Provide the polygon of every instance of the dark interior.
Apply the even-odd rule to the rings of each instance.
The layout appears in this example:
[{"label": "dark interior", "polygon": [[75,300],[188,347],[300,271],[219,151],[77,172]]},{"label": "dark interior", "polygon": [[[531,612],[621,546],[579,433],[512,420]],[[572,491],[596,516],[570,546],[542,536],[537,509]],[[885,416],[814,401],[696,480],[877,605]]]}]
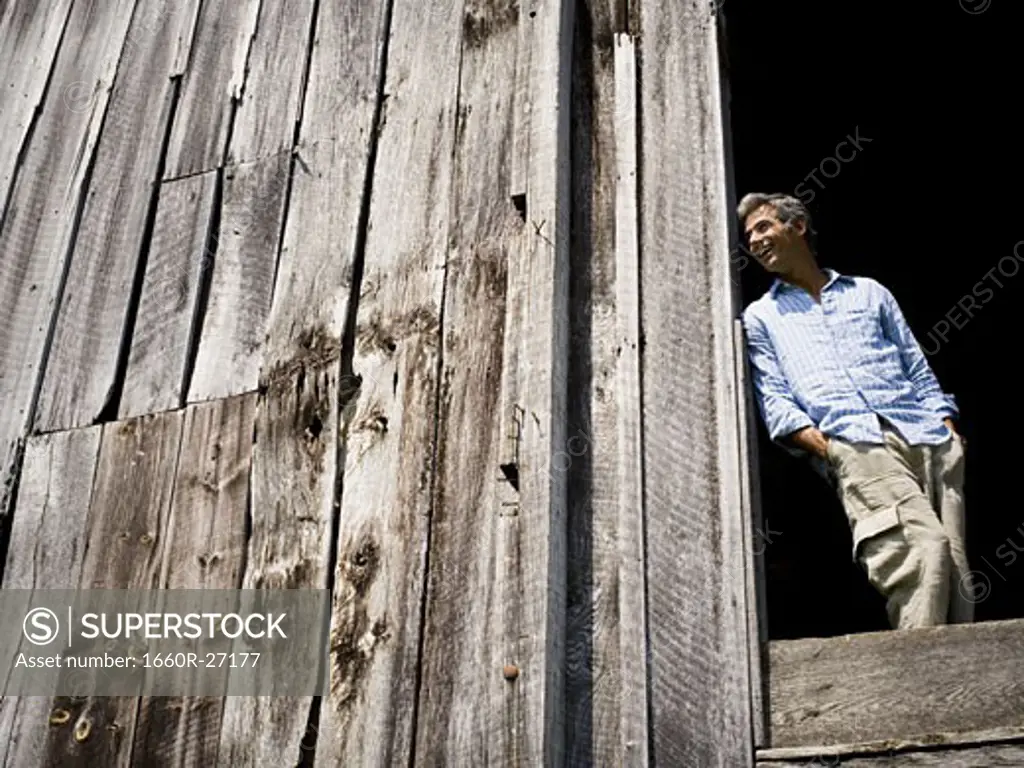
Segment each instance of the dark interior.
[{"label": "dark interior", "polygon": [[[995,0],[949,0],[924,6],[897,3],[877,4],[728,0],[722,5],[728,39],[734,169],[737,198],[750,191],[789,192],[808,202],[818,234],[819,263],[842,272],[873,277],[893,291],[944,389],[955,394],[961,409],[959,428],[968,441],[966,492],[969,557],[978,581],[976,621],[1024,617],[1024,505],[1020,503],[1024,417],[1017,371],[1024,302],[1024,222],[1019,214],[1022,155],[1018,116],[1020,57],[1012,3]],[[811,469],[771,444],[757,414],[765,537],[757,542],[766,557],[769,636],[774,639],[832,635],[888,629],[883,605],[850,557],[850,533],[837,497]],[[741,272],[744,306],[764,292],[772,280],[752,261]],[[969,317],[955,307],[980,281],[994,293]],[[838,142],[859,132],[861,149],[847,162],[821,161],[835,155]],[[933,329],[945,318],[948,328],[943,342]],[[838,153],[849,159],[853,149],[847,144]],[[814,169],[820,184],[806,177]]]}]

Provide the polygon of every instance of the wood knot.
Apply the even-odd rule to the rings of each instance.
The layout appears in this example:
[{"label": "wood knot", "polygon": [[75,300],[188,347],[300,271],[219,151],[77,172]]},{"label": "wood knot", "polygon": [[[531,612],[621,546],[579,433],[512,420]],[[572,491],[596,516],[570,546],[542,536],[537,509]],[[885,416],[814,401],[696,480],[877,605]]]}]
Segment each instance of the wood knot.
[{"label": "wood knot", "polygon": [[150,533],[145,533],[140,536],[140,542],[145,545],[150,545],[153,541],[153,537]]},{"label": "wood knot", "polygon": [[56,709],[50,714],[49,721],[49,725],[62,725],[66,723],[70,720],[70,712],[65,709]]},{"label": "wood knot", "polygon": [[519,668],[515,665],[510,664],[506,664],[503,669],[503,674],[505,679],[510,681],[516,679],[519,675]]},{"label": "wood knot", "polygon": [[87,719],[83,719],[78,722],[75,728],[73,736],[76,741],[80,743],[85,741],[89,736],[91,732],[91,722]]}]

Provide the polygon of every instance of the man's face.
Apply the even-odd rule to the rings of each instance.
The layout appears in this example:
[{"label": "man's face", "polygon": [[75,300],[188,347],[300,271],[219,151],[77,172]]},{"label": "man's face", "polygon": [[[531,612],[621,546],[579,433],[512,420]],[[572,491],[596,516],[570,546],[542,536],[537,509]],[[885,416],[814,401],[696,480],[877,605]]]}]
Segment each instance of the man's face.
[{"label": "man's face", "polygon": [[794,259],[800,252],[807,223],[799,220],[786,224],[779,220],[776,210],[769,203],[754,210],[745,220],[745,230],[750,250],[759,263],[767,270],[774,273],[786,273],[791,270]]}]

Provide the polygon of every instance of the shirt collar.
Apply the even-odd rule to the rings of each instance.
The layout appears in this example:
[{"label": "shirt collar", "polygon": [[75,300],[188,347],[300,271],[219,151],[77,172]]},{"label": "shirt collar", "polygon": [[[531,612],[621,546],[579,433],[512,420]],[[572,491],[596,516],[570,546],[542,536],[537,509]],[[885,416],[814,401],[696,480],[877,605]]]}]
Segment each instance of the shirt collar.
[{"label": "shirt collar", "polygon": [[[777,277],[770,288],[770,294],[773,299],[776,298],[779,291],[790,290],[801,290]],[[839,280],[848,281],[853,280],[850,277],[840,274],[835,269],[825,268],[823,270],[829,278],[822,290],[826,290],[834,283]]]}]

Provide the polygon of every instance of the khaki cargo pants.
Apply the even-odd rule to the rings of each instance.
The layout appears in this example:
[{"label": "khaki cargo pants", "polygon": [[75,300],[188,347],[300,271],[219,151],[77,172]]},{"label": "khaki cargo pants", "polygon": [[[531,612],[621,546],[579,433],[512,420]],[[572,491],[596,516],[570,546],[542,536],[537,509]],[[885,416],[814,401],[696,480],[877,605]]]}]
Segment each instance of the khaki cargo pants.
[{"label": "khaki cargo pants", "polygon": [[972,588],[965,547],[964,480],[965,454],[962,439],[956,435],[941,445],[910,445],[892,428],[883,429],[884,445],[847,442],[831,437],[827,457],[853,536],[853,557],[865,571],[871,584],[886,600],[890,626],[898,629],[973,622]]}]

